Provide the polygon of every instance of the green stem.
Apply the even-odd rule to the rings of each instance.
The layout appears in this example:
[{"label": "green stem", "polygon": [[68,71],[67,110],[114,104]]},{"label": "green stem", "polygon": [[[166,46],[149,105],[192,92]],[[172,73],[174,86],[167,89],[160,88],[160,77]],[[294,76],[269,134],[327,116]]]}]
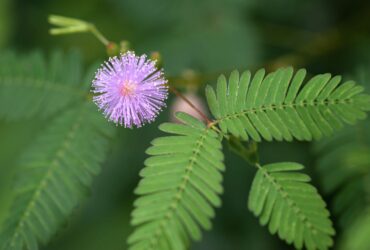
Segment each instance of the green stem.
[{"label": "green stem", "polygon": [[250,164],[257,167],[257,169],[260,165],[259,164],[259,160],[257,143],[253,141],[247,143],[249,144],[245,145],[237,138],[233,136],[230,136],[228,140],[230,150],[235,153],[241,157]]},{"label": "green stem", "polygon": [[92,34],[101,42],[106,46],[108,46],[110,43],[108,39],[94,26],[96,25],[91,24],[89,28]]}]

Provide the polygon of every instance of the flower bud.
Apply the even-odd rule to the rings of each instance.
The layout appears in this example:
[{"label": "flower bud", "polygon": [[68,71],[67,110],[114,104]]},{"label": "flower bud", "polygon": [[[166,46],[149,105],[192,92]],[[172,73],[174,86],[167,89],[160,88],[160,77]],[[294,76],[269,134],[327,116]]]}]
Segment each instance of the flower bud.
[{"label": "flower bud", "polygon": [[106,50],[109,57],[111,57],[119,55],[120,51],[119,52],[119,48],[117,44],[113,42],[109,42],[106,47]]},{"label": "flower bud", "polygon": [[150,56],[151,60],[155,61],[156,62],[156,66],[160,68],[162,67],[162,58],[161,54],[157,51],[153,51],[155,52],[152,52]]},{"label": "flower bud", "polygon": [[124,53],[123,54],[129,51],[130,49],[130,42],[126,40],[124,40],[120,42],[120,53]]}]

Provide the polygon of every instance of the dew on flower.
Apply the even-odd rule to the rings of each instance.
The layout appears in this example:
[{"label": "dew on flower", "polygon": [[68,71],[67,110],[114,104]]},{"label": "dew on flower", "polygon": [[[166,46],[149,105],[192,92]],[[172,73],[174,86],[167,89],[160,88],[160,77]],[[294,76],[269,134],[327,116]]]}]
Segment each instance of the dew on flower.
[{"label": "dew on flower", "polygon": [[92,91],[95,95],[93,99],[96,104],[108,120],[112,121],[118,125],[122,125],[128,128],[136,127],[140,127],[146,123],[152,122],[165,105],[165,101],[168,95],[168,90],[167,81],[163,75],[163,70],[156,68],[154,61],[147,59],[146,55],[137,56],[131,51],[116,57],[111,58],[98,69],[92,84]]}]

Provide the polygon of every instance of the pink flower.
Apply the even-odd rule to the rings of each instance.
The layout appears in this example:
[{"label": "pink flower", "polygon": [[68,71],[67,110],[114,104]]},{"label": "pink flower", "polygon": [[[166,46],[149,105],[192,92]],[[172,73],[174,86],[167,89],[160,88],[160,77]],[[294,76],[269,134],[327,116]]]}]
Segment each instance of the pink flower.
[{"label": "pink flower", "polygon": [[128,52],[118,57],[110,58],[108,62],[105,62],[97,72],[92,84],[93,88],[92,92],[99,95],[94,96],[93,100],[104,114],[107,119],[117,124],[123,125],[128,128],[139,127],[146,123],[152,122],[165,105],[165,101],[168,95],[167,80],[164,79],[163,70],[158,70],[155,65],[154,61],[147,59],[146,55],[137,56],[132,52]]}]

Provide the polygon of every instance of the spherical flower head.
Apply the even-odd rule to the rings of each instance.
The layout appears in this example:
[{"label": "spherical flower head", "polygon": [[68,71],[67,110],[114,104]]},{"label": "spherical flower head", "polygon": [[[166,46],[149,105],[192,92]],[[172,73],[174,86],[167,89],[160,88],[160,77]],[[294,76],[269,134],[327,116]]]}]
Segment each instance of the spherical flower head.
[{"label": "spherical flower head", "polygon": [[167,80],[164,80],[163,71],[156,68],[155,61],[147,59],[146,55],[138,56],[130,51],[117,57],[111,58],[98,69],[92,84],[93,88],[92,92],[96,94],[93,99],[96,104],[103,112],[106,118],[115,123],[130,128],[135,127],[140,127],[146,123],[152,122],[165,105],[165,101],[168,95]]}]

